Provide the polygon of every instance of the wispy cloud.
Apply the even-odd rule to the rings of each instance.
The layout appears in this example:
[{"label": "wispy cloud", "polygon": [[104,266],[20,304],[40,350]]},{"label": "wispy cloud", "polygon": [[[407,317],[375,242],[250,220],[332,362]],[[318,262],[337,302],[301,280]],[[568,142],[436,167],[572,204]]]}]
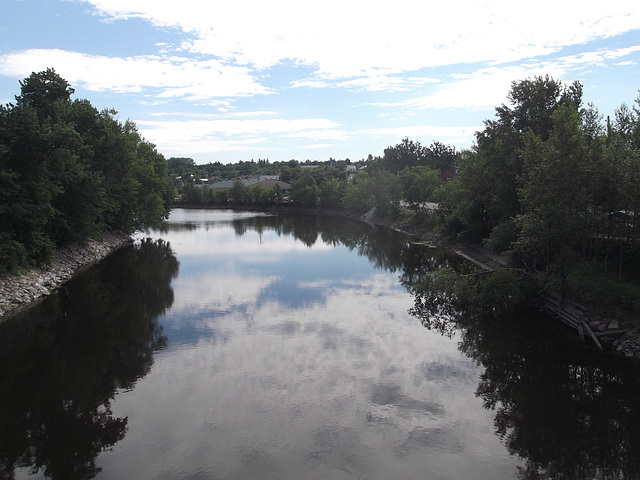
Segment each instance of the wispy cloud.
[{"label": "wispy cloud", "polygon": [[200,153],[259,149],[270,150],[275,138],[296,138],[313,140],[344,139],[347,133],[338,129],[340,125],[327,119],[319,118],[290,120],[278,118],[272,119],[249,118],[245,119],[210,119],[196,118],[183,120],[140,120],[136,122],[145,138],[155,143],[168,138],[172,139],[170,144],[163,140],[167,154],[177,154],[182,151],[197,148]]},{"label": "wispy cloud", "polygon": [[54,65],[57,72],[71,83],[91,91],[109,91],[119,93],[141,93],[153,88],[155,97],[162,99],[178,98],[205,102],[211,99],[273,93],[271,90],[258,83],[247,67],[225,65],[214,59],[197,60],[185,57],[173,56],[162,57],[153,55],[128,57],[108,57],[55,49],[31,49],[0,55],[0,71],[7,76],[25,77],[34,71],[41,71]]},{"label": "wispy cloud", "polygon": [[400,107],[410,109],[457,109],[466,108],[487,109],[505,102],[507,93],[513,81],[529,78],[548,75],[557,79],[562,79],[569,74],[575,79],[579,77],[581,70],[591,68],[595,65],[604,66],[608,63],[618,63],[617,60],[640,51],[640,46],[628,48],[592,51],[570,56],[564,56],[542,62],[531,62],[518,65],[496,66],[481,68],[467,74],[451,74],[447,80],[433,86],[431,92],[426,95],[395,102],[379,102],[371,104],[380,107]]}]

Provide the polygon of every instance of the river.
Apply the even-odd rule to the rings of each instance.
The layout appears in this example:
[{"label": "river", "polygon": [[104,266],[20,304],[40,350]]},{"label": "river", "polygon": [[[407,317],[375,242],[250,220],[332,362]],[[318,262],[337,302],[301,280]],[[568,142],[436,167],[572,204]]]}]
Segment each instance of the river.
[{"label": "river", "polygon": [[477,319],[447,330],[433,329],[412,308],[415,302],[408,288],[421,276],[443,267],[471,268],[456,255],[412,242],[411,238],[392,230],[338,218],[176,209],[161,229],[140,234],[134,245],[123,248],[78,276],[43,301],[0,325],[0,478],[59,479],[385,479],[640,478],[640,369],[634,364],[576,347],[534,315],[523,314],[505,321]]}]

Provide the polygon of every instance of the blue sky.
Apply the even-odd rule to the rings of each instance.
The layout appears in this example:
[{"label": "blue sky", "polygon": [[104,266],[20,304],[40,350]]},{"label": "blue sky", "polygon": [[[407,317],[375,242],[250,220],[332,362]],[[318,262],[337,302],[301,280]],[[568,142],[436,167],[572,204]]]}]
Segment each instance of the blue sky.
[{"label": "blue sky", "polygon": [[0,0],[0,103],[12,102],[19,89],[18,80],[51,66],[76,89],[75,98],[88,98],[95,107],[117,109],[120,120],[133,119],[142,134],[166,156],[188,156],[200,163],[219,161],[225,163],[269,157],[269,161],[347,159],[355,160],[383,154],[383,150],[407,137],[426,146],[435,140],[463,149],[473,145],[474,134],[505,100],[512,81],[548,74],[566,84],[578,79],[584,86],[584,102],[593,102],[603,116],[612,115],[622,103],[633,104],[640,88],[640,2],[623,0],[603,2],[547,1],[530,2],[461,0],[453,2],[328,0],[317,2],[294,0],[181,0]]}]

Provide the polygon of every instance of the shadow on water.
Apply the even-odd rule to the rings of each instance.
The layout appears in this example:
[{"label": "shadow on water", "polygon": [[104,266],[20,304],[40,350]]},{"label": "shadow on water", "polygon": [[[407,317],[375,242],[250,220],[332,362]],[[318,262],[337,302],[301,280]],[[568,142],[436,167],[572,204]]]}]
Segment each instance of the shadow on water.
[{"label": "shadow on water", "polygon": [[97,454],[124,438],[127,427],[127,418],[113,418],[110,402],[118,390],[132,388],[136,381],[147,374],[152,364],[153,353],[165,345],[166,340],[156,320],[173,302],[173,292],[169,282],[178,274],[178,262],[169,245],[161,241],[144,240],[139,244],[122,248],[94,267],[75,277],[45,300],[0,325],[0,479],[14,478],[16,468],[27,468],[55,479],[91,479],[101,470],[94,464]]},{"label": "shadow on water", "polygon": [[[496,434],[502,439],[511,454],[522,458],[525,463],[519,470],[519,479],[640,479],[640,368],[637,364],[578,345],[540,316],[526,308],[493,309],[482,306],[477,291],[471,291],[465,277],[449,272],[410,288],[415,297],[415,305],[410,312],[428,328],[447,336],[457,331],[461,338],[458,348],[485,368],[476,392],[486,408],[495,411],[494,425]],[[475,296],[472,302],[466,296]]]}]

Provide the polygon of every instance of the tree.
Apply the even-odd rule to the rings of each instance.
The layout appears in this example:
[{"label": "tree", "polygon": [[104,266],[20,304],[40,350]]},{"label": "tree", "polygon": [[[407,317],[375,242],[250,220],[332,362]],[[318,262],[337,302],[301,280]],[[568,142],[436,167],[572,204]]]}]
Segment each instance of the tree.
[{"label": "tree", "polygon": [[358,210],[366,210],[374,208],[378,217],[387,217],[395,215],[400,211],[400,202],[402,195],[401,187],[396,176],[385,170],[375,170],[372,174],[362,173],[356,177],[356,182],[347,186],[344,198],[344,203],[346,207]]},{"label": "tree", "polygon": [[427,165],[432,169],[442,172],[453,169],[457,161],[457,154],[455,148],[437,141],[434,141],[428,149],[427,160]]},{"label": "tree", "polygon": [[167,178],[166,162],[153,145],[141,138],[133,122],[120,123],[115,118],[116,112],[112,110],[97,111],[87,100],[70,100],[74,90],[51,69],[31,75],[21,82],[21,94],[15,97],[17,103],[0,107],[0,208],[0,270],[14,269],[22,265],[39,263],[47,259],[55,248],[91,237],[99,237],[104,231],[118,229],[127,231],[155,224],[167,215],[174,194]]},{"label": "tree", "polygon": [[[460,225],[465,225],[471,241],[480,241],[487,238],[497,244],[511,243],[518,232],[513,227],[514,218],[521,213],[518,191],[523,168],[522,150],[527,132],[543,141],[548,140],[553,123],[552,114],[561,105],[577,113],[581,104],[582,86],[577,82],[567,87],[547,76],[513,82],[508,96],[510,105],[502,105],[496,108],[496,119],[485,121],[485,128],[476,134],[476,146],[461,165],[461,180],[468,195],[465,201],[468,207],[459,211],[468,215],[460,219]],[[502,239],[491,238],[494,232]]]},{"label": "tree", "polygon": [[426,166],[408,167],[400,172],[398,177],[403,190],[404,198],[408,203],[411,209],[418,213],[424,208],[424,204],[430,200],[434,191],[440,183],[438,171],[432,170]]},{"label": "tree", "polygon": [[343,181],[336,178],[330,178],[321,183],[319,189],[319,203],[321,207],[335,208],[341,206],[342,199],[344,195],[345,187],[346,183]]},{"label": "tree", "polygon": [[71,96],[75,91],[68,82],[59,76],[54,69],[48,68],[44,71],[33,74],[19,82],[21,86],[21,95],[16,96],[17,105],[20,106],[30,108],[42,113],[46,116],[52,115],[56,102],[69,102]]},{"label": "tree", "polygon": [[560,291],[565,294],[568,272],[583,242],[588,241],[591,232],[588,223],[588,212],[591,204],[587,189],[591,168],[585,140],[582,134],[579,115],[572,106],[560,105],[551,116],[553,125],[546,140],[530,131],[525,137],[523,184],[519,191],[523,213],[515,218],[521,229],[516,245],[516,252],[530,270],[547,272],[560,281]]},{"label": "tree", "polygon": [[317,206],[318,200],[318,188],[315,180],[311,174],[306,170],[305,172],[295,179],[291,185],[291,199],[294,204],[304,207],[313,207]]},{"label": "tree", "polygon": [[197,166],[194,160],[190,158],[182,157],[170,157],[167,162],[167,167],[169,175],[174,177],[195,174],[197,170]]},{"label": "tree", "polygon": [[384,155],[381,161],[383,168],[395,174],[406,168],[422,165],[427,165],[429,154],[428,150],[417,142],[404,138],[400,143],[393,147],[389,147],[384,150]]}]

